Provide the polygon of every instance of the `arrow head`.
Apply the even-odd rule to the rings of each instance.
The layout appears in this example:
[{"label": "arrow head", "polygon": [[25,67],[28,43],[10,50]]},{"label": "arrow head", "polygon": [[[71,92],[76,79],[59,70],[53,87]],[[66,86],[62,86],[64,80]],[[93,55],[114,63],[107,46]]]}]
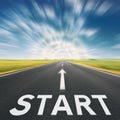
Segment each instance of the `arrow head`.
[{"label": "arrow head", "polygon": [[65,74],[67,72],[63,69],[62,68],[59,72],[59,74]]}]

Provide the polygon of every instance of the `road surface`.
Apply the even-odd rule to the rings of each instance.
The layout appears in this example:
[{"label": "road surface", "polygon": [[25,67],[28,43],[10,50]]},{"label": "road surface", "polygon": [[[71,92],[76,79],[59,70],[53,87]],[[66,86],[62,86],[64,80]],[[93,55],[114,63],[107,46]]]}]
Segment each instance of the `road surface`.
[{"label": "road surface", "polygon": [[[0,77],[0,120],[120,120],[120,77],[114,76],[101,72],[95,70],[90,68],[79,65],[74,64],[64,61],[60,62],[58,62],[46,65],[28,70],[9,75],[3,76]],[[14,107],[21,109],[24,109],[18,106],[17,102],[20,97],[27,94],[31,94],[37,97],[37,95],[53,95],[52,99],[47,101],[45,109],[44,114],[43,116],[38,116],[37,113],[39,108],[40,102],[40,100],[36,99],[35,99],[31,101],[31,106],[32,104],[30,111],[26,114],[22,116],[12,116],[8,111]],[[97,114],[96,116],[91,116],[84,108],[83,111],[83,115],[79,116],[77,115],[75,106],[74,97],[75,93],[77,95],[84,95],[88,96],[91,100],[91,106]],[[57,116],[52,116],[50,115],[52,110],[59,95],[65,95],[68,101],[70,106],[73,113],[73,116],[67,116],[66,112],[58,112]],[[98,101],[91,98],[91,95],[106,95],[107,97],[106,101],[105,102],[109,109],[112,115],[108,116],[104,113]],[[60,90],[60,74],[58,74],[61,69],[62,68],[66,71],[65,78],[65,90],[63,91]]]}]

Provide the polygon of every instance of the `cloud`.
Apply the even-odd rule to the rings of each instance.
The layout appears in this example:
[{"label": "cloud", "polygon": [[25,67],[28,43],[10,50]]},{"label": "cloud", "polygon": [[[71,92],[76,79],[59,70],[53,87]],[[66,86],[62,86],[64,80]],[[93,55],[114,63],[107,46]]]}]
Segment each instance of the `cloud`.
[{"label": "cloud", "polygon": [[99,7],[96,12],[97,15],[103,15],[110,9],[112,5],[108,2],[104,1]]},{"label": "cloud", "polygon": [[8,36],[13,34],[9,31],[4,29],[0,29],[0,36],[4,36],[8,35]]},{"label": "cloud", "polygon": [[87,36],[85,37],[90,37],[96,34],[98,30],[99,29],[85,29],[81,30],[79,34],[82,35]]},{"label": "cloud", "polygon": [[[2,41],[6,42],[6,41],[10,42],[8,41],[16,42],[16,40],[13,33],[8,30],[2,29],[0,29],[0,43]],[[8,28],[7,27],[7,29],[8,29]]]},{"label": "cloud", "polygon": [[90,11],[94,8],[94,4],[95,4],[93,0],[88,0],[88,2],[87,2],[85,7],[84,10],[85,12],[89,12]]},{"label": "cloud", "polygon": [[65,30],[67,32],[71,32],[75,34],[78,34],[80,30],[81,30],[85,23],[85,18],[81,16],[76,19],[75,19],[74,15],[67,12],[65,12],[63,19],[65,22],[66,27]]},{"label": "cloud", "polygon": [[77,47],[72,43],[61,40],[57,41],[52,41],[45,46],[44,47],[42,50],[37,43],[37,46],[36,43],[32,49],[30,58],[34,58],[45,59],[57,59],[55,58],[62,59],[69,59],[76,58],[74,59],[87,58],[91,56],[89,55],[88,54],[85,47],[81,46]]},{"label": "cloud", "polygon": [[[12,33],[8,31],[4,30],[3,29],[2,35],[5,34],[9,34],[9,35],[13,34],[14,39],[18,40],[20,41],[13,44],[12,42],[0,43],[1,46],[7,50],[6,48],[16,48],[19,46],[23,47],[24,51],[27,51],[28,55],[23,54],[23,56],[26,56],[30,58],[49,59],[64,58],[68,58],[70,59],[75,58],[77,59],[82,58],[86,58],[90,57],[90,53],[88,54],[87,50],[83,44],[80,45],[82,46],[77,47],[74,43],[74,42],[77,37],[79,32],[82,28],[85,22],[84,18],[81,17],[76,20],[74,20],[74,18],[75,17],[71,15],[71,19],[69,19],[74,21],[69,21],[68,17],[66,21],[67,22],[70,27],[70,30],[68,29],[61,31],[54,28],[54,26],[48,23],[45,23],[34,21],[29,18],[24,18],[19,15],[20,14],[16,15],[17,14],[13,12],[15,14],[13,14],[15,22],[9,21],[6,20],[5,25],[6,29],[7,28],[7,24],[10,30],[18,32],[17,33],[17,34],[13,32]],[[48,7],[44,7],[46,15],[50,18],[52,19],[56,18],[55,13],[52,8]],[[85,31],[84,29],[84,35],[90,36],[93,35],[94,31],[95,30],[89,30]],[[64,36],[65,34],[69,36],[69,41],[66,37],[65,39]],[[35,6],[37,6],[38,8],[38,6],[35,2]],[[74,35],[71,35],[71,31],[72,33]],[[77,40],[77,42],[79,41],[80,43],[80,40]],[[73,26],[72,23],[73,22]]]},{"label": "cloud", "polygon": [[112,46],[113,49],[120,49],[120,44],[115,44],[117,45]]},{"label": "cloud", "polygon": [[78,31],[79,32],[82,28],[83,30],[83,26],[85,23],[85,19],[82,17],[81,17],[77,19],[75,24],[74,31]]},{"label": "cloud", "polygon": [[42,17],[45,18],[45,14],[41,7],[34,1],[33,4],[35,10],[36,8],[37,13]]},{"label": "cloud", "polygon": [[96,14],[96,15],[101,16],[108,12],[111,8],[112,6],[111,2],[106,1],[102,2],[101,0],[97,1],[98,0],[88,0],[88,1],[85,6],[84,11],[90,13],[91,11]]},{"label": "cloud", "polygon": [[[8,20],[4,20],[5,25],[4,23],[5,28],[7,28],[9,30],[13,30],[14,28],[14,30],[18,29],[17,25],[14,23]],[[0,29],[0,31],[1,31],[1,30]]]},{"label": "cloud", "polygon": [[[98,23],[95,21],[95,24],[87,22],[93,17],[94,17],[96,21],[98,15],[103,15],[108,12],[111,8],[111,4],[110,3],[105,1],[103,2],[96,0],[86,0],[88,1],[80,0],[65,0],[64,5],[63,5],[61,1],[57,0],[54,4],[50,3],[51,1],[48,2],[44,1],[42,3],[38,1],[33,1],[25,2],[27,4],[22,4],[14,6],[14,8],[7,9],[7,8],[2,12],[3,16],[1,17],[0,15],[0,26],[3,28],[0,28],[0,50],[5,50],[9,53],[7,54],[6,52],[6,56],[13,56],[12,52],[15,51],[14,57],[19,57],[39,58],[44,59],[67,58],[77,58],[75,59],[82,58],[87,58],[91,57],[91,52],[92,54],[97,56],[97,55],[99,51],[94,48],[94,44],[92,47],[94,49],[90,49],[85,46],[89,45],[90,44],[86,42],[89,37],[93,37],[98,35],[95,33],[97,33],[99,29],[96,25]],[[97,41],[95,45],[99,44],[99,46],[104,46],[103,44],[101,45],[101,43],[106,41],[108,40],[101,40],[101,41],[97,39]],[[116,45],[112,48],[116,49],[119,49],[119,45]],[[19,48],[19,51],[15,50],[17,48]],[[1,59],[4,56],[0,55]],[[21,54],[18,53],[21,51]],[[94,16],[92,15],[94,14],[96,15]],[[101,18],[99,21],[101,22]],[[93,27],[96,26],[95,28]]]},{"label": "cloud", "polygon": [[83,8],[83,1],[81,0],[82,1],[78,0],[67,0],[66,3],[70,5],[72,8],[73,13],[78,14],[78,16],[81,12]]},{"label": "cloud", "polygon": [[56,17],[55,12],[52,7],[46,6],[44,6],[45,14],[46,12],[47,17],[51,19],[55,19]]},{"label": "cloud", "polygon": [[81,12],[83,8],[83,6],[82,1],[76,0],[75,0],[74,9],[74,13],[78,14],[81,13]]},{"label": "cloud", "polygon": [[32,30],[30,28],[24,21],[20,20],[16,22],[18,23],[17,24],[23,29],[27,32],[30,32]]},{"label": "cloud", "polygon": [[6,43],[0,42],[0,47],[3,48],[18,48],[18,46],[14,44]]}]

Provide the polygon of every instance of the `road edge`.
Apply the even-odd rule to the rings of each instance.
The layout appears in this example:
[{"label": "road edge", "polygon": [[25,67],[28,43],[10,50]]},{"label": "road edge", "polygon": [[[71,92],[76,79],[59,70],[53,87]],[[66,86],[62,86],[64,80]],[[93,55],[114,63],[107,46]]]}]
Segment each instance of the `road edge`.
[{"label": "road edge", "polygon": [[[12,75],[26,71],[30,70],[41,67],[46,65],[53,64],[51,63],[47,63],[49,64],[45,64],[41,65],[28,68],[24,68],[19,70],[8,73],[0,75],[0,79],[1,77],[5,77],[11,75]],[[54,61],[53,63],[55,63]]]},{"label": "road edge", "polygon": [[120,75],[115,74],[107,71],[105,71],[101,69],[90,66],[77,63],[75,63],[68,61],[69,63],[81,66],[94,70],[102,73],[116,77],[119,77],[120,79]]}]

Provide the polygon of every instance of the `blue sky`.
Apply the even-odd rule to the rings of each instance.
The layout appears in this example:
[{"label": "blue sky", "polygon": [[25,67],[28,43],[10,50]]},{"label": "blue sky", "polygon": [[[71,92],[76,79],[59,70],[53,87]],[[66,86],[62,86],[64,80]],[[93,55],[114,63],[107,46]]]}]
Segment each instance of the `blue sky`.
[{"label": "blue sky", "polygon": [[54,59],[59,58],[57,59],[66,58],[74,59],[85,58],[120,58],[120,0],[0,0],[0,59]]}]

